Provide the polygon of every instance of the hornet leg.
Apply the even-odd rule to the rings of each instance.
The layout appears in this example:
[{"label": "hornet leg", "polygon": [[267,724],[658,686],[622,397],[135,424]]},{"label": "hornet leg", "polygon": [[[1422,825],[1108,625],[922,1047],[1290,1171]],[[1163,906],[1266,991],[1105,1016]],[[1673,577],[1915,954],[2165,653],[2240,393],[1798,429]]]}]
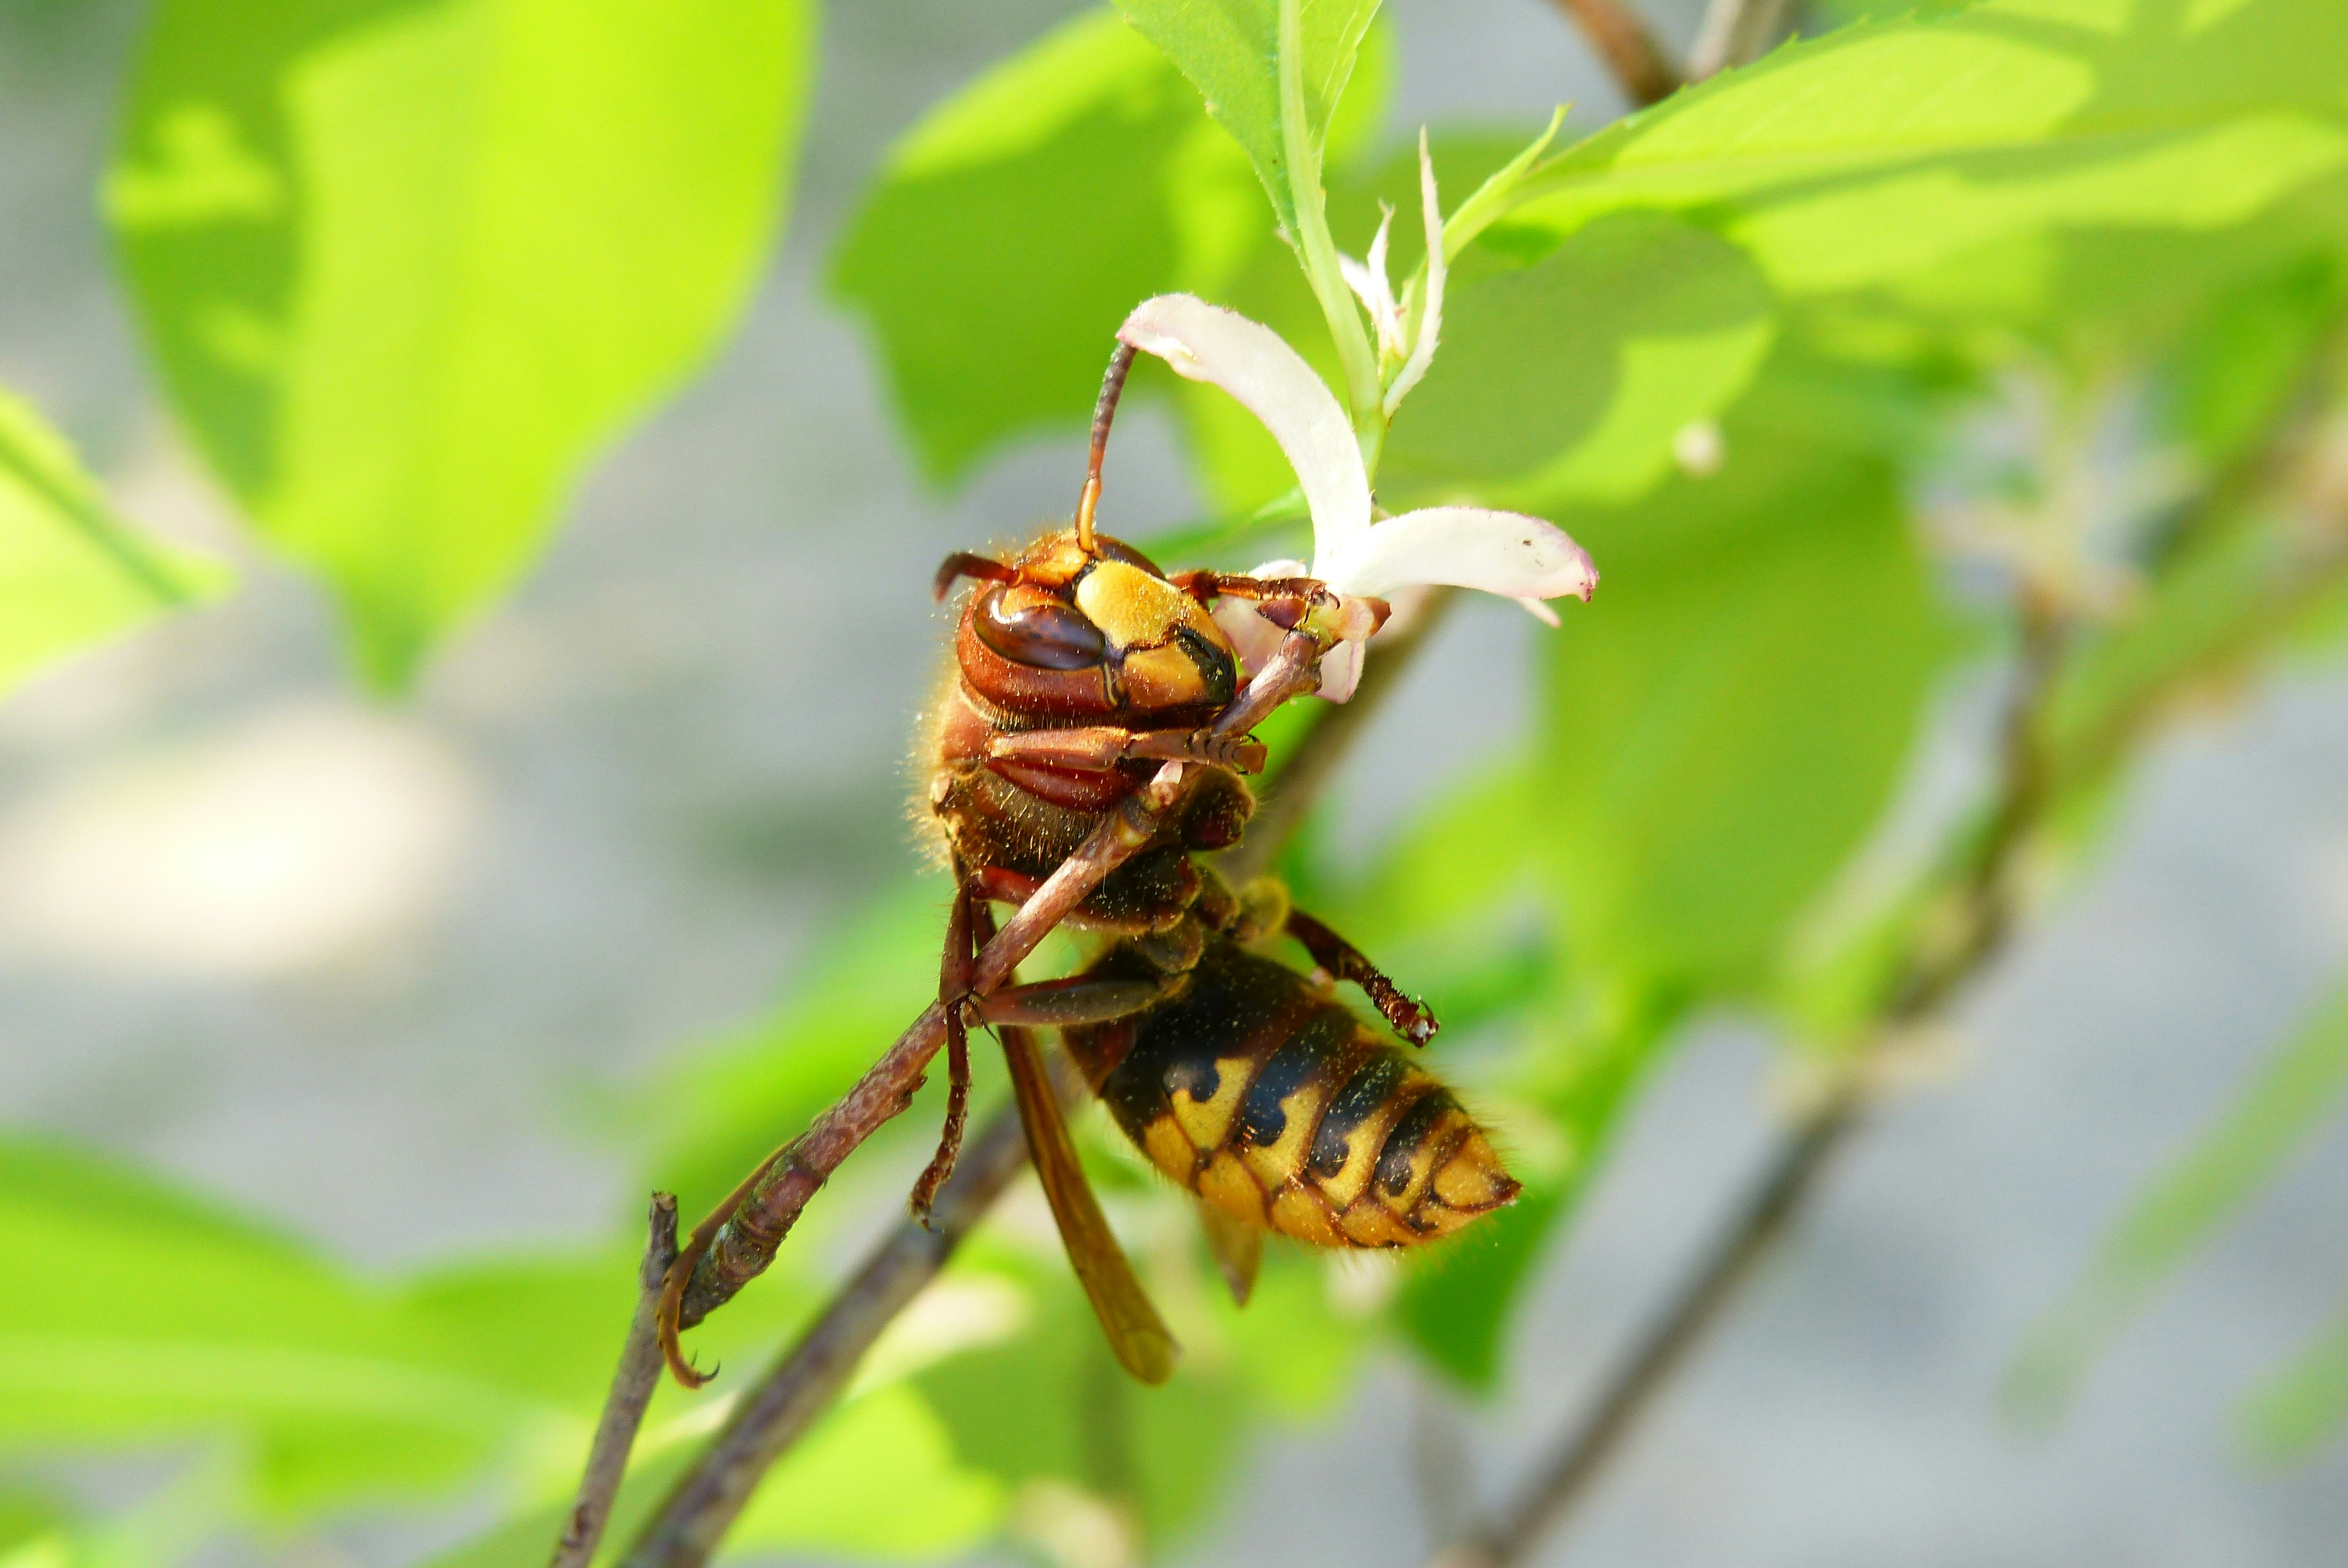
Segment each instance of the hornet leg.
[{"label": "hornet leg", "polygon": [[944,1009],[949,1076],[948,1104],[940,1142],[932,1160],[914,1185],[908,1203],[926,1228],[934,1199],[954,1168],[967,1122],[971,1071],[964,1005],[970,995],[970,979],[974,962],[971,906],[973,896],[958,883],[950,916],[941,968],[940,1000]]},{"label": "hornet leg", "polygon": [[1323,923],[1292,907],[1287,914],[1285,931],[1303,945],[1316,963],[1339,980],[1352,981],[1364,992],[1400,1036],[1416,1045],[1425,1045],[1439,1028],[1433,1013],[1419,1002],[1406,996],[1363,953]]},{"label": "hornet leg", "polygon": [[1005,989],[972,1004],[986,1025],[1068,1028],[1115,1021],[1146,1009],[1168,995],[1177,983],[1170,979],[1092,979],[1082,975]]}]

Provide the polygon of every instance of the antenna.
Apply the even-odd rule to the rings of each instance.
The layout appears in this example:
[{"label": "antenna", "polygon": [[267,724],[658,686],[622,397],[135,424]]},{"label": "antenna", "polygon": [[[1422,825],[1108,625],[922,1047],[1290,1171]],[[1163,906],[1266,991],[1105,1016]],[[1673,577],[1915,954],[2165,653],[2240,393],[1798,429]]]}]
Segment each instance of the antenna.
[{"label": "antenna", "polygon": [[1079,549],[1088,555],[1095,550],[1094,518],[1102,485],[1102,472],[1110,426],[1136,352],[1131,344],[1120,341],[1112,355],[1101,388],[1092,425],[1086,479],[1076,509],[1075,524]]}]

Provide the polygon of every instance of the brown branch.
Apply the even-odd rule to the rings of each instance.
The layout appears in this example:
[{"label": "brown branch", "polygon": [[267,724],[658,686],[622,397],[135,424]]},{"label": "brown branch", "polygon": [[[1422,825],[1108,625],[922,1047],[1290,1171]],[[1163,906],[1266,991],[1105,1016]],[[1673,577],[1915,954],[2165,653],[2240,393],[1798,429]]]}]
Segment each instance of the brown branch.
[{"label": "brown branch", "polygon": [[1645,108],[1663,100],[1682,85],[1681,76],[1643,19],[1622,0],[1550,0],[1555,6],[1572,20],[1634,107]]},{"label": "brown branch", "polygon": [[[903,1222],[751,1393],[644,1529],[624,1560],[623,1568],[698,1568],[706,1562],[765,1473],[838,1395],[860,1357],[894,1317],[937,1272],[1027,1158],[1015,1109],[1004,1108],[970,1146],[932,1214],[934,1232]],[[1359,732],[1362,714],[1392,690],[1397,670],[1426,638],[1421,634],[1380,647],[1386,671],[1375,684],[1366,676],[1350,705],[1324,708],[1270,783],[1268,802],[1312,793],[1326,779],[1337,753]],[[1293,638],[1216,726],[1229,733],[1249,728],[1310,679],[1312,665],[1295,661]],[[1244,842],[1260,844],[1261,865],[1272,859],[1302,815],[1289,810]],[[1064,1059],[1051,1058],[1065,1102],[1082,1091]],[[1323,735],[1339,713],[1350,721]]]},{"label": "brown branch", "polygon": [[[807,1330],[735,1409],[692,1470],[676,1485],[623,1558],[624,1568],[694,1568],[708,1560],[770,1466],[829,1409],[880,1333],[932,1278],[1026,1163],[1027,1151],[1015,1112],[998,1113],[966,1150],[931,1212],[932,1230],[909,1218],[901,1221]],[[1078,1087],[1070,1073],[1061,1082],[1064,1101]]]},{"label": "brown branch", "polygon": [[658,1192],[652,1196],[648,1218],[649,1237],[639,1276],[639,1296],[567,1525],[550,1559],[549,1568],[588,1568],[602,1537],[638,1430],[663,1373],[663,1359],[657,1328],[664,1276],[677,1252],[677,1214],[675,1196]]}]

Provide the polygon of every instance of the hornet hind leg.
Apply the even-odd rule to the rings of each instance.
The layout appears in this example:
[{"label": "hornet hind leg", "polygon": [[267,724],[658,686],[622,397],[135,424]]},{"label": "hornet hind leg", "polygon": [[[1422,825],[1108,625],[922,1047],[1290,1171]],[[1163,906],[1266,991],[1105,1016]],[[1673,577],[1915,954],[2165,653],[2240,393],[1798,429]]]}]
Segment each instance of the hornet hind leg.
[{"label": "hornet hind leg", "polygon": [[1400,1036],[1415,1045],[1424,1046],[1440,1028],[1433,1013],[1420,1002],[1406,996],[1357,948],[1320,920],[1292,907],[1286,914],[1285,931],[1305,948],[1316,964],[1338,980],[1355,983]]},{"label": "hornet hind leg", "polygon": [[963,1013],[975,958],[971,906],[974,895],[958,878],[942,957],[939,999],[944,1011],[949,1077],[948,1104],[940,1143],[931,1161],[916,1182],[908,1201],[911,1212],[926,1228],[935,1198],[955,1167],[967,1122],[971,1077],[967,1021]]}]

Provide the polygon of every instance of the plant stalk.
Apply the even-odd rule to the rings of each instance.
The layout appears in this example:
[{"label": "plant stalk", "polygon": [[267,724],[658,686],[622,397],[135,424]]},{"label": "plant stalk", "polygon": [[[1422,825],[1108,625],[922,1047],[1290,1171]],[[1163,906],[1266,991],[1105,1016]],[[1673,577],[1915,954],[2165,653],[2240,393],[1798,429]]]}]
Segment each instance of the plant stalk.
[{"label": "plant stalk", "polygon": [[1308,281],[1322,309],[1338,354],[1357,436],[1363,440],[1365,464],[1374,472],[1384,429],[1383,397],[1376,359],[1350,289],[1345,285],[1326,215],[1320,157],[1311,133],[1304,99],[1301,0],[1279,0],[1277,74],[1282,138],[1300,258]]},{"label": "plant stalk", "polygon": [[662,1377],[664,1362],[658,1334],[658,1316],[665,1276],[677,1253],[677,1214],[675,1196],[656,1192],[649,1204],[647,1246],[640,1270],[638,1299],[565,1532],[550,1557],[549,1568],[587,1568],[602,1538],[643,1418]]}]

